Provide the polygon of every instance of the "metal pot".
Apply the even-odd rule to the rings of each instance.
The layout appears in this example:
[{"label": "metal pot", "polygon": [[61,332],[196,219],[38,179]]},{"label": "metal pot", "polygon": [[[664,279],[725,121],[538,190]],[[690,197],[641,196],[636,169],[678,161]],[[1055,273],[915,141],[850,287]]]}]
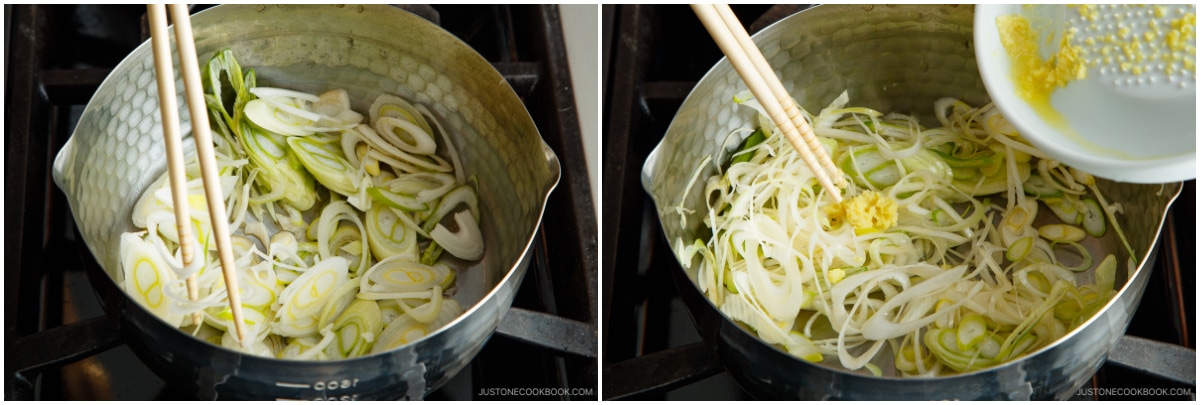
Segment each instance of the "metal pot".
[{"label": "metal pot", "polygon": [[[461,317],[423,339],[389,352],[347,360],[319,362],[281,360],[245,355],[198,340],[163,322],[125,298],[106,306],[110,314],[120,314],[122,333],[131,349],[172,387],[183,387],[199,398],[310,399],[420,399],[446,382],[478,353],[509,308],[532,255],[528,254],[548,196],[561,175],[557,157],[543,141],[523,104],[504,79],[484,58],[451,34],[412,14],[388,6],[224,5],[192,16],[200,61],[205,61],[218,50],[231,47],[242,66],[257,69],[260,84],[316,92],[338,87],[348,89],[356,111],[366,111],[376,96],[385,91],[425,105],[445,123],[463,160],[466,175],[478,174],[483,216],[481,227],[488,247],[485,258],[459,273],[455,298],[467,309]],[[81,235],[106,276],[93,281],[101,295],[122,285],[117,242],[121,233],[134,230],[130,214],[135,201],[166,168],[150,46],[144,43],[115,68],[87,105],[75,132],[54,161],[54,180],[67,196]],[[180,112],[185,132],[191,124],[181,93]]]},{"label": "metal pot", "polygon": [[[1102,311],[1080,327],[1050,345],[1017,360],[985,370],[938,378],[874,377],[864,370],[847,371],[832,357],[821,363],[806,362],[760,340],[756,335],[723,315],[702,295],[696,284],[696,268],[686,268],[676,274],[677,285],[699,331],[710,345],[715,346],[725,366],[744,388],[760,397],[819,399],[1066,399],[1091,378],[1127,327],[1141,297],[1153,265],[1156,239],[1169,206],[1178,194],[1182,185],[1138,185],[1101,181],[1101,188],[1110,200],[1122,203],[1126,213],[1119,221],[1136,253],[1137,269],[1117,274],[1118,292]],[[969,6],[895,6],[825,5],[801,12],[764,29],[753,37],[794,98],[808,111],[818,111],[846,89],[852,105],[916,115],[927,124],[936,124],[931,109],[936,99],[950,95],[977,106],[990,101],[978,73],[972,41],[973,8]],[[746,87],[726,60],[720,61],[701,79],[681,106],[661,142],[647,160],[642,173],[643,186],[654,199],[667,242],[707,236],[700,214],[689,215],[683,224],[676,204],[700,213],[706,212],[700,186],[682,196],[702,158],[715,155],[725,146],[721,143],[733,129],[753,125],[753,111],[733,105],[732,97]],[[1112,231],[1105,238],[1088,246],[1095,258],[1115,252],[1120,264],[1129,259]],[[701,176],[710,176],[716,171],[709,166]],[[1091,280],[1090,272],[1079,279]]]}]

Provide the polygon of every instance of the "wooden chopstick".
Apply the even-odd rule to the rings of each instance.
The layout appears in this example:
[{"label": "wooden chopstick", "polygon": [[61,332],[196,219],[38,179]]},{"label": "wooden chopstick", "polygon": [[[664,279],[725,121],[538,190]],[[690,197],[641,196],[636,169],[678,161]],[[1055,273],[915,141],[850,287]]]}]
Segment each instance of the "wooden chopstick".
[{"label": "wooden chopstick", "polygon": [[[805,121],[803,126],[809,130],[803,133],[785,111],[781,100],[792,100],[783,90],[783,97],[777,97],[769,81],[778,82],[778,78],[765,62],[758,48],[751,43],[749,48],[743,47],[716,6],[704,4],[693,4],[692,8],[728,59],[774,122],[784,133],[785,137],[801,156],[819,182],[828,192],[835,202],[841,202],[840,190],[829,175],[836,174],[840,183],[844,181],[839,170],[830,162],[828,166],[834,169],[832,173],[827,171],[817,153],[823,155],[825,160],[830,160]],[[759,71],[749,54],[755,54],[762,59],[766,72]],[[732,23],[745,33],[735,16]],[[797,108],[796,114],[804,122]],[[777,84],[778,89],[783,89],[782,84]]]},{"label": "wooden chopstick", "polygon": [[748,56],[753,64],[770,88],[775,97],[780,103],[785,113],[797,128],[806,144],[839,187],[846,187],[846,181],[840,169],[836,166],[818,141],[811,127],[790,95],[750,36],[736,16],[728,4],[718,4],[714,6],[725,23],[728,30]]},{"label": "wooden chopstick", "polygon": [[[191,269],[194,262],[194,238],[192,230],[181,139],[175,86],[169,40],[166,30],[166,10],[160,5],[149,5],[148,10],[155,67],[161,79],[157,81],[163,133],[168,163],[168,173],[176,220],[178,240],[184,269]],[[194,301],[199,297],[195,271],[185,279],[189,299]],[[202,320],[202,314],[197,312],[192,314],[192,324],[199,324]]]},{"label": "wooden chopstick", "polygon": [[[171,17],[175,24],[177,45],[191,119],[199,164],[215,242],[227,292],[227,297],[239,343],[245,346],[245,331],[239,290],[228,225],[228,216],[219,179],[219,175],[202,87],[198,63],[188,10],[185,5],[169,5]],[[161,92],[163,80],[175,81],[170,59],[169,43],[160,49],[157,40],[155,45],[157,77]],[[150,20],[152,36],[165,38],[167,32],[165,19]],[[162,5],[147,5],[150,13],[161,13]],[[167,60],[164,68],[158,64],[159,54],[166,54]],[[174,99],[175,93],[165,94],[160,92],[160,99],[169,98]],[[177,115],[177,109],[164,110],[163,114]],[[173,120],[178,128],[178,118],[174,116]],[[176,184],[172,181],[173,193]],[[164,125],[169,121],[164,118]]]}]

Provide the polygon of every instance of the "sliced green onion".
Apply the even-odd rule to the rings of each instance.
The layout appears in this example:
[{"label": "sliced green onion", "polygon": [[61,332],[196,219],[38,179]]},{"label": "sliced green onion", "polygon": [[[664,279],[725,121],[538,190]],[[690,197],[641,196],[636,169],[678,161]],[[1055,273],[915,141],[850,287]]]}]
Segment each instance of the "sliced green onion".
[{"label": "sliced green onion", "polygon": [[1051,288],[1051,284],[1043,273],[1036,271],[1028,271],[1021,274],[1025,274],[1024,278],[1032,288],[1044,294],[1050,293]]},{"label": "sliced green onion", "polygon": [[931,218],[934,224],[942,227],[951,225],[953,223],[951,216],[947,211],[940,209],[936,209],[931,212]]},{"label": "sliced green onion", "polygon": [[315,204],[317,194],[313,177],[307,172],[299,159],[291,153],[285,137],[263,131],[250,125],[243,125],[237,139],[244,145],[250,161],[253,165],[261,170],[262,184],[270,190],[283,190],[283,199],[297,209],[302,211],[307,210]]},{"label": "sliced green onion", "polygon": [[306,350],[290,358],[294,360],[326,359],[325,350],[328,347],[333,343],[337,336],[332,332],[331,327],[327,327],[319,332],[322,337],[321,340]]},{"label": "sliced green onion", "polygon": [[1051,186],[1048,181],[1038,174],[1031,174],[1027,180],[1023,184],[1023,189],[1026,194],[1042,198],[1058,197],[1063,195],[1062,189]]},{"label": "sliced green onion", "polygon": [[339,88],[326,91],[318,96],[318,100],[312,104],[312,111],[327,117],[331,117],[343,123],[352,124],[359,124],[364,117],[351,109],[349,94],[347,90]]},{"label": "sliced green onion", "polygon": [[419,112],[415,106],[402,98],[388,94],[382,94],[376,98],[369,110],[369,117],[372,124],[384,117],[391,117],[403,119],[414,124],[427,133],[433,133],[432,129],[424,118]]},{"label": "sliced green onion", "polygon": [[410,316],[418,322],[425,323],[431,323],[435,321],[442,308],[442,304],[443,298],[441,284],[434,286],[429,301],[415,307],[411,307],[403,300],[398,300],[399,304],[406,314]]},{"label": "sliced green onion", "polygon": [[327,258],[310,268],[284,289],[280,297],[281,307],[276,314],[277,322],[276,333],[285,336],[302,336],[315,332],[318,326],[318,319],[316,318],[326,302],[348,278],[349,261],[341,257],[336,256]]},{"label": "sliced green onion", "polygon": [[987,167],[994,166],[996,162],[996,155],[993,153],[979,154],[968,157],[961,157],[950,154],[944,153],[935,149],[929,150],[943,160],[951,167],[955,169],[964,168],[973,168],[977,169]]},{"label": "sliced green onion", "polygon": [[467,185],[457,187],[446,193],[438,203],[431,214],[421,227],[426,232],[430,232],[444,217],[452,212],[461,204],[465,204],[468,208],[473,218],[477,221],[480,219],[480,214],[477,195],[474,188]]},{"label": "sliced green onion", "polygon": [[354,195],[358,188],[357,181],[358,175],[355,169],[347,160],[340,149],[335,144],[337,138],[310,136],[308,137],[287,137],[287,143],[295,155],[311,175],[320,183],[333,191],[346,196]]},{"label": "sliced green onion", "polygon": [[1076,251],[1081,259],[1081,263],[1076,266],[1069,266],[1063,265],[1064,268],[1074,272],[1081,272],[1090,269],[1093,263],[1094,263],[1093,258],[1089,250],[1085,247],[1075,242],[1067,242],[1063,243],[1057,243],[1053,246],[1070,246]]},{"label": "sliced green onion", "polygon": [[1064,196],[1062,197],[1048,198],[1041,200],[1059,219],[1068,224],[1077,225],[1082,223],[1082,215],[1073,197]]},{"label": "sliced green onion", "polygon": [[386,162],[394,167],[400,168],[409,172],[426,171],[448,172],[453,169],[448,163],[435,155],[422,155],[414,156],[398,148],[385,139],[372,128],[365,125],[360,125],[353,129],[367,142],[370,147],[383,153],[378,155],[369,153],[369,156],[376,157],[381,161]]},{"label": "sliced green onion", "polygon": [[414,173],[412,174],[403,174],[384,184],[387,189],[395,193],[408,196],[415,196],[418,201],[424,203],[434,201],[446,194],[457,184],[454,176],[446,173]]},{"label": "sliced green onion", "polygon": [[349,306],[356,298],[359,287],[358,283],[346,282],[338,286],[331,294],[318,316],[317,321],[318,328],[323,328],[336,320]]},{"label": "sliced green onion", "polygon": [[1085,231],[1090,235],[1096,237],[1102,236],[1106,231],[1106,221],[1104,212],[1097,201],[1091,198],[1086,198],[1082,200],[1085,209],[1081,212],[1082,217],[1081,224]]},{"label": "sliced green onion", "polygon": [[410,315],[404,314],[394,319],[379,335],[377,340],[371,349],[372,354],[391,350],[406,345],[422,338],[431,332],[445,325],[462,313],[461,309],[454,300],[443,300],[442,307],[436,320],[432,323],[426,324],[418,322]]},{"label": "sliced green onion", "polygon": [[449,253],[463,260],[478,260],[482,258],[484,253],[484,242],[479,226],[471,214],[462,210],[453,216],[458,229],[456,232],[452,232],[440,223],[430,232],[430,237]]},{"label": "sliced green onion", "polygon": [[412,225],[408,225],[399,218],[408,216],[403,212],[397,212],[381,204],[375,204],[367,211],[365,222],[367,233],[367,241],[372,253],[377,257],[405,256],[415,261],[418,249],[416,232]]},{"label": "sliced green onion", "polygon": [[878,377],[882,376],[882,371],[879,366],[872,363],[866,363],[864,366],[873,376]]},{"label": "sliced green onion", "polygon": [[426,211],[430,207],[425,203],[418,201],[416,197],[393,192],[387,189],[376,187],[367,188],[367,193],[376,201],[393,208],[408,212]]},{"label": "sliced green onion", "polygon": [[924,343],[918,342],[915,344],[905,343],[895,355],[895,365],[898,370],[910,373],[917,373],[922,372],[922,368],[926,369],[933,365],[936,361],[933,355],[927,352]]},{"label": "sliced green onion", "polygon": [[1002,241],[1010,246],[1015,243],[1017,239],[1036,233],[1032,226],[1037,214],[1037,210],[1038,206],[1035,200],[1023,200],[1009,210],[1005,215],[999,226]]},{"label": "sliced green onion", "polygon": [[375,129],[395,146],[407,152],[420,155],[430,155],[436,151],[437,145],[430,132],[423,129],[407,120],[393,117],[381,117],[374,121]]},{"label": "sliced green onion", "polygon": [[767,138],[761,128],[760,128],[747,137],[730,162],[730,165],[750,161],[754,155],[754,153],[750,151]]},{"label": "sliced green onion", "polygon": [[[248,270],[239,270],[239,290],[242,307],[265,311],[277,301],[276,292],[273,285],[266,284],[250,274]],[[267,280],[273,284],[274,280]]]},{"label": "sliced green onion", "polygon": [[[386,292],[364,291],[360,291],[356,296],[361,299],[373,300],[377,301],[382,300],[422,299],[430,299],[432,294],[432,290],[421,291],[417,292]],[[396,308],[399,308],[398,303]]]},{"label": "sliced green onion", "polygon": [[900,180],[901,174],[899,163],[895,160],[886,158],[873,144],[869,146],[852,148],[842,159],[840,163],[841,169],[855,181],[861,185],[869,186],[879,190],[893,185]]},{"label": "sliced green onion", "polygon": [[465,173],[463,169],[459,153],[454,143],[436,116],[432,114],[429,110],[422,105],[417,106],[418,111],[428,117],[440,135],[444,143],[444,148],[449,155],[454,173],[458,184],[465,184]]},{"label": "sliced green onion", "polygon": [[346,258],[351,261],[351,265],[350,270],[351,274],[357,274],[359,270],[359,265],[366,265],[366,260],[359,260],[365,255],[371,253],[364,250],[363,241],[364,235],[356,225],[343,223],[337,227],[330,238],[328,243],[331,254],[335,254]]},{"label": "sliced green onion", "polygon": [[184,318],[184,313],[172,311],[163,290],[175,277],[171,269],[167,266],[151,243],[148,243],[132,233],[126,233],[121,236],[120,246],[125,282],[125,289],[133,299],[157,317],[174,326],[180,325]]},{"label": "sliced green onion", "polygon": [[432,266],[436,268],[447,274],[440,285],[442,291],[447,291],[454,287],[456,280],[456,274],[458,273],[443,262],[435,262]]},{"label": "sliced green onion", "polygon": [[[260,98],[278,98],[293,99],[310,102],[316,102],[320,100],[318,96],[308,93],[289,89],[269,87],[257,87],[250,89],[251,93]],[[313,120],[319,117],[312,116]]]},{"label": "sliced green onion", "polygon": [[[973,196],[980,196],[1004,192],[1008,190],[1009,180],[1008,176],[1007,163],[1001,163],[999,168],[992,176],[982,172],[983,178],[974,178],[963,180],[959,179],[955,179],[954,184],[955,187]],[[1018,176],[1017,183],[1024,182],[1031,173],[1031,166],[1027,163],[1018,163],[1016,168]]]},{"label": "sliced green onion", "polygon": [[443,283],[450,275],[447,267],[429,266],[395,257],[390,257],[381,261],[367,271],[365,275],[360,277],[360,292],[423,292]]},{"label": "sliced green onion", "polygon": [[1117,267],[1116,258],[1114,254],[1108,254],[1097,267],[1094,273],[1098,293],[1107,295],[1114,291],[1115,285],[1115,272]]},{"label": "sliced green onion", "polygon": [[[994,359],[981,356],[978,350],[958,350],[956,330],[944,329],[933,329],[926,333],[924,338],[926,346],[930,349],[931,353],[943,363],[952,369],[961,372],[986,368],[996,364]],[[994,334],[987,333],[984,339],[997,339]]]},{"label": "sliced green onion", "polygon": [[1089,186],[1095,186],[1095,180],[1094,176],[1081,170],[1072,167],[1068,169],[1072,176],[1078,183]]},{"label": "sliced green onion", "polygon": [[1049,224],[1038,227],[1038,234],[1043,238],[1055,242],[1061,243],[1078,242],[1084,239],[1087,235],[1083,230],[1071,225],[1057,224]]},{"label": "sliced green onion", "polygon": [[1009,246],[1005,254],[1006,259],[1012,262],[1016,262],[1025,258],[1031,250],[1033,246],[1033,241],[1034,237],[1030,236],[1026,236],[1017,239]]},{"label": "sliced green onion", "polygon": [[369,352],[377,335],[382,331],[383,325],[379,306],[376,301],[359,299],[353,301],[333,323],[333,331],[338,336],[334,346],[342,358],[351,358],[360,356]]},{"label": "sliced green onion", "polygon": [[1129,255],[1130,260],[1137,256],[1135,252],[1129,243],[1120,225],[1116,220],[1115,215],[1115,210],[1107,210],[1108,204],[1105,200],[1104,195],[1094,182],[1088,186],[1093,192],[1098,201],[1097,206],[1105,208],[1101,212],[1107,216],[1109,222],[1111,222],[1118,236]]},{"label": "sliced green onion", "polygon": [[972,314],[962,318],[956,331],[957,346],[960,351],[965,351],[976,346],[984,340],[984,336],[987,331],[987,323],[981,315],[977,314]]},{"label": "sliced green onion", "polygon": [[444,250],[436,241],[431,241],[424,251],[422,252],[420,262],[427,265],[434,265],[437,261]]},{"label": "sliced green onion", "polygon": [[[213,306],[208,308],[205,312],[205,321],[207,325],[211,326],[224,331],[235,331],[236,328],[233,323],[233,316],[229,306]],[[246,331],[247,337],[256,336],[268,328],[267,316],[262,309],[254,308],[243,306],[242,310],[243,322],[246,327]]]},{"label": "sliced green onion", "polygon": [[311,125],[313,121],[298,117],[291,111],[283,110],[262,98],[246,102],[244,113],[251,123],[269,132],[287,136],[306,136],[314,133],[305,129],[306,126]]},{"label": "sliced green onion", "polygon": [[[349,220],[359,232],[359,241],[368,240],[367,230],[360,218],[358,212],[347,201],[335,201],[325,206],[317,220],[319,222],[317,230],[318,253],[321,258],[326,259],[336,256],[333,253],[338,246],[330,245],[334,240],[333,236],[339,227],[339,222]],[[359,256],[359,263],[354,266],[356,274],[367,266],[370,256],[363,254]]]},{"label": "sliced green onion", "polygon": [[[205,97],[211,112],[222,117],[230,130],[236,134],[239,132],[240,116],[237,112],[244,110],[244,104],[252,98],[246,88],[248,84],[245,79],[251,75],[243,76],[243,71],[230,49],[226,48],[214,55],[204,67],[202,78],[204,88],[212,91]],[[230,114],[230,110],[225,108],[225,98],[222,93],[223,85],[221,79],[222,73],[224,73],[234,93],[235,98],[233,108],[234,114]],[[254,83],[250,83],[251,88]]]}]

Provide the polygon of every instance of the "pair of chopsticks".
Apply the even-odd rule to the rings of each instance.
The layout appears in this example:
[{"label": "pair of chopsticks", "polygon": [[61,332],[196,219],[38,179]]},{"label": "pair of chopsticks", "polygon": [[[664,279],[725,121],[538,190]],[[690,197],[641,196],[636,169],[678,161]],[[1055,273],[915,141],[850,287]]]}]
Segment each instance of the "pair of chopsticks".
[{"label": "pair of chopsticks", "polygon": [[728,5],[692,4],[692,8],[751,91],[760,102],[777,127],[781,129],[789,142],[798,152],[820,183],[837,203],[841,201],[840,188],[847,186],[844,177],[817,140],[812,129],[787,91]]},{"label": "pair of chopsticks", "polygon": [[[215,156],[189,14],[185,5],[170,5],[171,18],[175,23],[177,45],[199,163],[205,193],[230,307],[239,343],[244,344],[245,329],[228,225],[228,220]],[[168,160],[168,169],[183,265],[185,269],[191,269],[195,258],[195,250],[188,204],[184,163],[181,140],[175,84],[165,7],[160,4],[147,5],[165,142]],[[196,273],[192,272],[187,281],[189,299],[197,299]],[[193,315],[193,322],[198,324],[202,315],[198,312]],[[207,250],[202,247],[201,256]]]}]

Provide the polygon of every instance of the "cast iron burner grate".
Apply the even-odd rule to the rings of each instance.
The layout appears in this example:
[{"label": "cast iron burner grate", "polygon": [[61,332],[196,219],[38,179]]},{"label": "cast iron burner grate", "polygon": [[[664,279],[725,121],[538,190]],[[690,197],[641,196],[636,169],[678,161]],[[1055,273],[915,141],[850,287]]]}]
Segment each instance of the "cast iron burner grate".
[{"label": "cast iron burner grate", "polygon": [[[125,348],[117,319],[103,315],[84,269],[97,266],[78,238],[64,195],[52,183],[49,169],[55,155],[71,133],[86,103],[112,68],[146,38],[144,6],[67,6],[5,5],[6,54],[5,281],[6,399],[184,399],[185,394],[166,386]],[[402,6],[406,9],[440,24],[473,47],[496,66],[524,101],[542,136],[560,157],[563,178],[550,198],[534,252],[535,257],[508,316],[474,361],[447,385],[430,395],[430,399],[473,399],[486,390],[496,388],[581,388],[591,394],[555,397],[562,399],[596,399],[597,372],[596,221],[557,7],[551,6]]]},{"label": "cast iron burner grate", "polygon": [[[699,79],[723,56],[688,6],[622,5],[604,7],[604,168],[604,303],[604,398],[732,400],[753,398],[726,373],[713,347],[703,342],[678,294],[670,272],[681,271],[668,244],[663,238],[653,205],[640,184],[640,170],[651,149],[658,144],[680,105]],[[1090,388],[1118,388],[1114,390],[1083,390],[1073,399],[1137,399],[1128,388],[1175,389],[1144,397],[1156,399],[1194,399],[1195,279],[1195,181],[1189,181],[1173,206],[1169,222],[1161,237],[1159,258],[1141,304],[1126,334],[1193,350],[1190,366],[1174,370],[1192,381],[1188,384],[1150,375],[1149,371],[1125,368],[1110,359],[1094,377]],[[734,11],[752,33],[809,6],[800,5],[734,6]],[[1160,359],[1169,352],[1151,347],[1136,354],[1115,351],[1112,357],[1134,355]],[[1177,396],[1161,395],[1168,392],[1185,393]]]}]

